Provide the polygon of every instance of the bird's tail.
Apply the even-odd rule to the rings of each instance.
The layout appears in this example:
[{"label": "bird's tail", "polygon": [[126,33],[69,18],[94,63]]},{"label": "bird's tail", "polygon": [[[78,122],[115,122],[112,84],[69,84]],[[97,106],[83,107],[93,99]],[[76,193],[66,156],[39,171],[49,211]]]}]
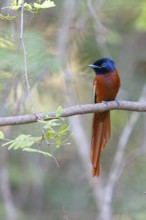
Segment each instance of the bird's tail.
[{"label": "bird's tail", "polygon": [[92,165],[92,175],[93,177],[97,175],[98,177],[100,173],[100,157],[101,151],[105,146],[105,145],[109,139],[110,135],[110,111],[105,111],[107,112],[98,113],[94,113],[93,117],[92,126],[92,135],[91,144],[90,157]]}]

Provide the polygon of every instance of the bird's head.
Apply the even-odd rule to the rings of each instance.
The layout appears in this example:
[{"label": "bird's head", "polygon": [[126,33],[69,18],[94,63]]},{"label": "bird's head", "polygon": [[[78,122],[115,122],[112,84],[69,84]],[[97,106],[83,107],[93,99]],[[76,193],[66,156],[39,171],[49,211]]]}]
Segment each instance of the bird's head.
[{"label": "bird's head", "polygon": [[101,58],[97,60],[92,64],[88,65],[88,66],[94,70],[96,74],[100,75],[101,74],[105,74],[111,72],[115,70],[115,68],[113,60],[112,60],[108,58]]}]

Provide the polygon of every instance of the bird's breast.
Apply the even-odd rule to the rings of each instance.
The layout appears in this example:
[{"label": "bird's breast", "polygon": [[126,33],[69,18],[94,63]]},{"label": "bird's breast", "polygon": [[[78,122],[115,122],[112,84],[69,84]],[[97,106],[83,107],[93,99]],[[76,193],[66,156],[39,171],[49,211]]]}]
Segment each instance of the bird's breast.
[{"label": "bird's breast", "polygon": [[94,83],[96,96],[96,102],[106,101],[110,101],[115,99],[116,96],[120,86],[120,80],[116,69],[112,72],[101,75],[96,75],[94,79]]}]

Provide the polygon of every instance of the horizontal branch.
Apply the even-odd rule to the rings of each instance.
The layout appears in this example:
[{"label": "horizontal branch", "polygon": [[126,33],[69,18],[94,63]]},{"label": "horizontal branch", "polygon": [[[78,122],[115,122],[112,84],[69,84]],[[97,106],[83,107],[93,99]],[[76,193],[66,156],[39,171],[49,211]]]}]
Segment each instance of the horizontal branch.
[{"label": "horizontal branch", "polygon": [[[81,114],[85,114],[97,112],[101,112],[109,110],[125,110],[129,111],[146,112],[146,102],[140,102],[122,101],[111,101],[107,103],[92,104],[80,105],[78,105],[62,109],[62,111],[60,117],[68,117],[77,115]],[[6,117],[0,117],[0,126],[16,125],[32,123],[36,122],[41,119],[49,120],[53,118],[56,118],[56,116],[55,112],[48,112],[48,118],[46,118],[46,114],[41,112],[40,113],[27,115],[14,116]]]}]

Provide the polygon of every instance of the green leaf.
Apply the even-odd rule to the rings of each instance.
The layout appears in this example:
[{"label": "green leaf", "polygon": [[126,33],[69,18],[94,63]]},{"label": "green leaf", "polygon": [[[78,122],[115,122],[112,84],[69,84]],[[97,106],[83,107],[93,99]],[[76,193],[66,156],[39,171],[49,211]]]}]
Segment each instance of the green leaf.
[{"label": "green leaf", "polygon": [[42,154],[46,156],[52,157],[53,156],[49,153],[44,151],[36,150],[38,149],[28,148],[24,148],[23,151],[32,152],[34,152]]},{"label": "green leaf", "polygon": [[34,3],[34,7],[38,9],[43,8],[47,8],[54,7],[55,6],[54,2],[49,0],[45,0],[42,4]]},{"label": "green leaf", "polygon": [[32,146],[34,143],[39,143],[42,139],[42,137],[33,137],[30,135],[19,135],[16,139],[9,141],[2,145],[3,146],[9,145],[8,146],[9,151],[11,149],[12,149],[16,150],[22,148],[20,149]]},{"label": "green leaf", "polygon": [[22,0],[18,0],[18,4],[21,5],[22,4]]},{"label": "green leaf", "polygon": [[15,11],[17,10],[22,6],[18,5],[17,6],[11,5],[13,10],[15,10]]},{"label": "green leaf", "polygon": [[4,134],[1,130],[0,133],[0,140],[4,139]]},{"label": "green leaf", "polygon": [[62,134],[66,134],[66,132],[71,128],[66,124],[65,124],[61,125],[61,126],[58,130],[58,134],[59,132],[62,136]]},{"label": "green leaf", "polygon": [[59,148],[61,143],[61,140],[60,135],[57,135],[55,139],[56,148]]},{"label": "green leaf", "polygon": [[9,39],[8,37],[4,38],[5,37],[0,37],[0,48],[2,48],[14,51],[16,48],[14,43],[13,40]]},{"label": "green leaf", "polygon": [[56,111],[56,117],[60,117],[62,110],[62,106],[58,106],[57,110]]},{"label": "green leaf", "polygon": [[14,142],[14,140],[12,140],[7,142],[3,144],[1,145],[4,146],[5,146],[10,144]]},{"label": "green leaf", "polygon": [[53,137],[53,133],[55,133],[50,130],[48,130],[45,135],[47,139],[51,139]]},{"label": "green leaf", "polygon": [[[19,14],[19,12],[17,15],[13,16],[8,16],[10,15],[5,16],[1,14],[0,15],[0,19],[7,20],[12,20],[16,18]],[[6,8],[6,7],[5,6],[5,8]]]},{"label": "green leaf", "polygon": [[[11,8],[14,10],[18,10],[21,6],[22,4],[22,0],[19,0],[18,3],[18,5],[16,1],[17,0],[11,0]],[[10,8],[10,7],[9,6],[9,8]]]},{"label": "green leaf", "polygon": [[47,121],[47,124],[50,126],[56,126],[60,125],[59,120],[57,119],[54,119]]},{"label": "green leaf", "polygon": [[30,11],[30,13],[33,9],[32,5],[27,3],[24,3],[24,8],[26,11]]},{"label": "green leaf", "polygon": [[43,124],[43,128],[46,129],[51,129],[53,133],[54,129],[51,127],[58,126],[61,124],[56,122],[58,122],[58,119],[52,119],[48,121],[40,120],[37,121]]},{"label": "green leaf", "polygon": [[[17,144],[13,141],[12,140],[11,145],[9,142],[10,146],[9,144],[8,150],[9,150],[15,147],[16,145]],[[3,144],[3,146],[4,146],[4,145]]]},{"label": "green leaf", "polygon": [[[25,2],[24,5],[24,10],[26,11],[30,11],[28,12],[34,13],[38,12],[39,9],[43,9],[53,7],[55,6],[54,2],[50,0],[45,0],[42,4],[36,3],[29,3]],[[22,0],[18,0],[18,2],[15,0],[11,0],[11,6],[4,7],[4,8],[8,8],[16,11],[17,10],[21,8],[22,6]],[[10,21],[10,18],[1,15],[0,18],[8,20],[9,19]]]},{"label": "green leaf", "polygon": [[[35,149],[31,148],[31,146],[35,143],[40,143],[40,142],[42,139],[41,135],[40,137],[32,137],[31,135],[27,135],[21,134],[23,135],[19,135],[16,139],[9,141],[2,145],[3,146],[7,146],[8,144],[8,148],[9,150],[11,149],[18,150],[16,149],[21,149],[28,152],[34,152],[42,154],[46,156],[52,157],[53,156],[49,153],[48,152]],[[1,131],[0,133],[1,137],[4,137],[4,135]]]}]

